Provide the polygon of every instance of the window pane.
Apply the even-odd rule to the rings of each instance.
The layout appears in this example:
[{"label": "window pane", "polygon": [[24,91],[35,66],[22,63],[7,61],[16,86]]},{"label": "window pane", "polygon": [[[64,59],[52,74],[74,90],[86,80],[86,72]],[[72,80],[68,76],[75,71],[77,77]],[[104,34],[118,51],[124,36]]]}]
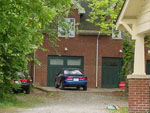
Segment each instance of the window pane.
[{"label": "window pane", "polygon": [[[65,20],[64,24],[58,26],[58,36],[61,37],[68,37],[66,36],[71,37],[75,37],[75,18],[65,18]],[[65,26],[67,26],[68,27],[63,27]],[[64,26],[63,26],[63,25],[64,25]]]},{"label": "window pane", "polygon": [[64,70],[64,74],[65,74],[78,75],[82,75],[82,72],[78,70]]},{"label": "window pane", "polygon": [[70,65],[74,66],[72,65],[76,66],[80,66],[81,64],[81,59],[72,60],[74,59],[70,60],[67,61],[67,65],[68,65],[72,66]]},{"label": "window pane", "polygon": [[64,63],[65,62],[61,59],[51,59],[50,61],[50,65],[63,65]]}]

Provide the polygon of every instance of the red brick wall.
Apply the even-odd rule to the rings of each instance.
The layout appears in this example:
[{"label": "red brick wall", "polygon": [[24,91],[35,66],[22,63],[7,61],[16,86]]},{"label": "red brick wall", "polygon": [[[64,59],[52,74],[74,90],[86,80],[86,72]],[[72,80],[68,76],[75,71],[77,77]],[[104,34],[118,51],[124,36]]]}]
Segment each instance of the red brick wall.
[{"label": "red brick wall", "polygon": [[[96,83],[95,79],[96,79],[95,75],[96,63],[96,36],[82,36],[76,35],[76,37],[74,38],[64,39],[66,38],[60,38],[61,40],[59,43],[59,48],[58,46],[57,51],[63,56],[84,56],[84,72],[88,77],[88,87],[95,87],[95,83]],[[119,40],[112,40],[111,37],[100,37],[99,42],[99,62],[98,87],[101,87],[101,61],[102,57],[121,57],[121,53],[120,55],[119,50],[121,47],[121,41]],[[55,51],[52,49],[48,42],[48,40],[46,37],[44,42],[43,47],[49,49],[49,51],[45,52],[41,50],[38,50],[36,54],[36,58],[41,61],[41,66],[36,66],[36,84],[39,85],[46,86],[47,84],[47,59],[48,55],[56,55]],[[66,47],[68,48],[68,51],[64,51],[65,46]]]},{"label": "red brick wall", "polygon": [[102,83],[101,84],[102,80],[102,59],[103,57],[122,58],[123,55],[124,54],[119,52],[120,48],[122,51],[122,40],[118,39],[112,39],[111,37],[101,36],[100,35],[99,44],[99,70],[98,83],[98,87],[101,87]]},{"label": "red brick wall", "polygon": [[[66,38],[59,38],[62,40],[57,44],[59,44],[59,48],[57,48],[58,52],[62,55],[67,56],[84,56],[84,71],[87,76],[88,74],[88,87],[95,87],[96,81],[95,82],[96,76],[95,70],[96,72],[96,37],[98,36],[83,36],[76,34],[76,37],[74,38],[64,39]],[[120,58],[124,55],[121,53],[119,53],[119,50],[122,49],[122,44],[121,40],[117,39],[112,39],[111,37],[105,36],[100,36],[99,41],[99,54],[98,79],[98,87],[101,87],[102,69],[102,58],[105,57],[113,57]],[[41,66],[36,66],[35,75],[36,73],[36,80],[35,80],[37,85],[46,86],[47,86],[47,61],[48,55],[56,55],[55,51],[53,49],[48,42],[47,36],[44,37],[46,37],[43,44],[43,47],[48,49],[50,51],[44,52],[40,50],[39,49],[36,53],[36,58],[41,61]],[[77,23],[81,22],[80,21],[80,17],[77,10],[72,10],[73,14],[69,15],[70,18],[75,18]],[[67,53],[66,51],[65,53],[64,49],[66,46],[68,49]],[[30,73],[32,76],[33,72],[33,71],[31,71]],[[30,69],[33,70],[33,65]]]},{"label": "red brick wall", "polygon": [[[62,40],[58,43],[59,45],[59,47],[57,49],[59,53],[63,56],[83,56],[84,58],[84,72],[88,77],[88,87],[95,87],[96,81],[95,82],[96,76],[95,78],[96,72],[95,74],[96,68],[96,40],[97,36],[85,36],[76,34],[76,37],[74,38],[64,39],[66,38],[59,38]],[[120,50],[122,45],[121,40],[114,40],[110,37],[104,36],[100,36],[99,41],[99,67],[98,80],[98,87],[101,87],[101,63],[102,57],[120,57],[123,55],[119,53],[119,48]],[[47,61],[48,55],[56,55],[55,51],[52,49],[48,42],[48,39],[46,35],[45,40],[43,46],[43,47],[48,49],[50,51],[45,52],[38,50],[36,54],[36,58],[41,61],[41,66],[36,66],[36,73],[35,71],[36,77],[36,84],[39,85],[43,86],[47,86]],[[76,22],[80,22],[80,17],[77,10],[72,10],[73,14],[68,17],[75,18],[76,20]],[[65,46],[66,47],[68,48],[68,51],[64,51]]]},{"label": "red brick wall", "polygon": [[129,113],[146,113],[150,112],[150,79],[130,79],[129,82]]}]

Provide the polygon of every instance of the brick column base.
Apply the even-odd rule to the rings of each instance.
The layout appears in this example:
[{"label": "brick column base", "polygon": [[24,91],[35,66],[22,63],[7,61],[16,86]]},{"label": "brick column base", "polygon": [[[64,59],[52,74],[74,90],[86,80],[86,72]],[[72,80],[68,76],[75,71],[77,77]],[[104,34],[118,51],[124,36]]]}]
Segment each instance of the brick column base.
[{"label": "brick column base", "polygon": [[[150,113],[150,78],[147,77],[145,78],[128,77],[129,81],[129,113]],[[132,76],[134,76],[133,74]]]}]

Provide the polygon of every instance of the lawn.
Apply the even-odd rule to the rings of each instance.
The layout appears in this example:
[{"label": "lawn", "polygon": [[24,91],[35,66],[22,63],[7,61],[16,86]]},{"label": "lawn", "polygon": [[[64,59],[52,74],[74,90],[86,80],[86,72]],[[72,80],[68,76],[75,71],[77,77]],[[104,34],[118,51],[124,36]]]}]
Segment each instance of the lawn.
[{"label": "lawn", "polygon": [[39,104],[45,103],[48,98],[54,98],[57,94],[57,92],[52,92],[48,93],[35,89],[34,88],[31,92],[31,94],[25,94],[21,93],[17,94],[13,94],[12,97],[5,99],[0,99],[0,113],[11,113],[15,112],[18,108],[32,108]]}]

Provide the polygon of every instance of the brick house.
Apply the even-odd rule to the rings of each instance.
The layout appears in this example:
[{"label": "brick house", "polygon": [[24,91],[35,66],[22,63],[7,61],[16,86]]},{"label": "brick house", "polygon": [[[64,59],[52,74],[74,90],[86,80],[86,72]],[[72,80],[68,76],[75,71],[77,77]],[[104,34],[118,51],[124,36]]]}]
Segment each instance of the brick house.
[{"label": "brick house", "polygon": [[59,46],[57,49],[58,53],[62,56],[58,56],[51,46],[50,46],[48,42],[47,35],[45,35],[45,39],[43,45],[43,47],[49,50],[45,52],[41,50],[39,50],[35,53],[35,57],[41,62],[41,66],[35,65],[37,66],[33,66],[29,67],[32,68],[31,75],[33,76],[33,80],[36,85],[43,86],[47,86],[49,87],[54,86],[54,77],[57,72],[62,68],[67,67],[74,67],[81,68],[88,77],[88,87],[109,88],[117,88],[120,80],[119,75],[122,63],[122,55],[123,57],[122,48],[122,42],[121,38],[117,38],[117,37],[112,38],[112,36],[98,35],[97,28],[92,24],[87,22],[86,20],[88,17],[90,9],[87,7],[87,3],[83,2],[77,6],[82,8],[82,10],[74,9],[72,10],[73,14],[69,15],[68,19],[72,19],[74,23],[81,23],[78,27],[78,31],[74,32],[76,34],[74,34],[67,39],[66,39],[62,36],[59,37],[61,41],[59,42]]}]

